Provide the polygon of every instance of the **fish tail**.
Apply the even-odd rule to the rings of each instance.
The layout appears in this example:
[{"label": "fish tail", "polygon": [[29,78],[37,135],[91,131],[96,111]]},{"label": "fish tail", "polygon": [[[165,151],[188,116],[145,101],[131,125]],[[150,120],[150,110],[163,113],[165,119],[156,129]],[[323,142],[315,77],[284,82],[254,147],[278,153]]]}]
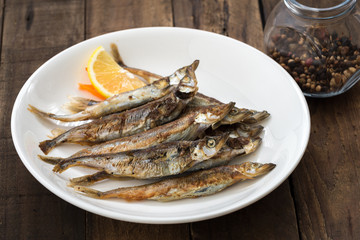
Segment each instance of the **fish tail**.
[{"label": "fish tail", "polygon": [[65,159],[61,161],[54,166],[53,171],[54,172],[61,173],[68,169],[69,168],[78,164],[78,162],[76,160],[72,159],[66,160],[68,159]]},{"label": "fish tail", "polygon": [[52,157],[48,156],[38,155],[39,159],[40,159],[45,162],[50,164],[55,165],[57,164],[63,160],[65,159],[57,157]]},{"label": "fish tail", "polygon": [[46,140],[39,143],[39,146],[43,153],[47,155],[57,144],[58,143],[54,140],[56,139],[51,139],[53,140]]},{"label": "fish tail", "polygon": [[195,71],[196,70],[198,66],[200,61],[196,59],[190,66],[190,68],[193,70],[191,71]]},{"label": "fish tail", "polygon": [[75,185],[74,188],[75,191],[81,192],[85,195],[89,197],[96,198],[102,198],[103,194],[103,192],[90,188],[82,186]]},{"label": "fish tail", "polygon": [[111,177],[111,174],[110,174],[105,171],[101,171],[94,174],[82,176],[80,177],[70,179],[70,183],[67,185],[71,187],[78,185],[86,186],[94,184],[94,183],[108,178]]},{"label": "fish tail", "polygon": [[39,146],[42,151],[46,154],[47,154],[54,148],[58,145],[60,144],[68,141],[68,137],[70,135],[71,137],[71,130],[68,131],[64,130],[53,130],[52,133],[55,134],[61,134],[52,139],[46,140],[39,143]]},{"label": "fish tail", "polygon": [[111,43],[110,46],[111,50],[111,54],[113,58],[117,63],[119,65],[123,67],[127,67],[126,66],[120,55],[117,45],[113,43]]},{"label": "fish tail", "polygon": [[91,99],[80,97],[70,96],[68,97],[70,101],[66,103],[62,106],[62,108],[72,112],[75,113],[76,113],[80,112],[84,110],[88,107],[96,104],[100,102]]},{"label": "fish tail", "polygon": [[42,111],[30,104],[28,106],[28,110],[38,116],[45,118],[52,118],[54,114],[43,112],[45,111]]}]

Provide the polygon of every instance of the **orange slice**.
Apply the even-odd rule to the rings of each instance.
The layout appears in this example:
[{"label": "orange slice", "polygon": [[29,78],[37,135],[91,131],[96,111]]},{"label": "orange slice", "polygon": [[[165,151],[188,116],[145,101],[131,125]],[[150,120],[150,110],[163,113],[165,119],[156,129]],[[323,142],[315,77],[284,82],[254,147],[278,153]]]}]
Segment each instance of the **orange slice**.
[{"label": "orange slice", "polygon": [[146,85],[143,81],[128,71],[117,64],[110,54],[106,52],[104,48],[100,46],[93,52],[88,62],[87,69],[88,75],[92,84],[97,91],[103,96],[107,98],[114,95],[119,93],[133,90],[142,87]]}]

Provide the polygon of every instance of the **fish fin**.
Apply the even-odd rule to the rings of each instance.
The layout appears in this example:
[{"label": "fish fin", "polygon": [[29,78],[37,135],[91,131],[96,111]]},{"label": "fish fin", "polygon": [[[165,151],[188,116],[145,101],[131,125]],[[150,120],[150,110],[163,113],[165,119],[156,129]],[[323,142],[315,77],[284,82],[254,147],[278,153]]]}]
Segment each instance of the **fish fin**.
[{"label": "fish fin", "polygon": [[39,159],[40,159],[45,162],[50,164],[55,165],[59,163],[59,162],[63,160],[63,158],[56,157],[52,157],[48,156],[38,155]]},{"label": "fish fin", "polygon": [[56,128],[52,130],[51,131],[52,136],[47,136],[52,139],[53,139],[66,132],[67,130],[60,128]]},{"label": "fish fin", "polygon": [[111,43],[110,46],[111,50],[111,54],[113,58],[117,63],[119,65],[123,67],[125,66],[126,68],[126,66],[120,55],[117,45],[113,43]]},{"label": "fish fin", "polygon": [[73,113],[77,113],[86,109],[86,108],[95,104],[99,102],[91,99],[80,97],[70,96],[68,97],[70,101],[62,105],[62,108]]},{"label": "fish fin", "polygon": [[70,184],[69,182],[68,186],[72,187],[76,185],[80,185],[85,186],[91,185],[94,183],[108,178],[111,177],[111,174],[110,174],[105,171],[100,171],[93,174],[87,175],[75,178],[70,179]]},{"label": "fish fin", "polygon": [[82,186],[75,185],[74,188],[75,191],[81,192],[85,195],[89,197],[96,198],[101,198],[103,194],[103,192],[90,188]]}]

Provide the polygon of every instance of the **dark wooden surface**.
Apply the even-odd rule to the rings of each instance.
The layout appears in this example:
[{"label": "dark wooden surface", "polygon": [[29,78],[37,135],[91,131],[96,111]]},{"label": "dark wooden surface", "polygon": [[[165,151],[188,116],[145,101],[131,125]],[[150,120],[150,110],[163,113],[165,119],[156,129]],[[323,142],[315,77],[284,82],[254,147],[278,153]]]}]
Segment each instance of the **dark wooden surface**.
[{"label": "dark wooden surface", "polygon": [[10,117],[14,101],[23,84],[36,69],[57,53],[88,38],[109,32],[124,29],[149,26],[175,26],[202,29],[226,35],[245,42],[263,51],[263,27],[264,21],[278,0],[265,0],[261,1],[249,0],[119,0],[39,0],[35,1],[19,0],[0,0],[1,60],[0,71],[0,155],[0,239],[259,239],[360,239],[360,163],[359,159],[360,99],[360,83],[344,95],[327,99],[307,99],[311,115],[312,128],[309,144],[301,162],[291,176],[278,188],[266,197],[244,209],[218,218],[194,223],[166,225],[155,225],[131,223],[104,218],[84,211],[71,205],[52,194],[33,178],[23,165],[16,152],[12,143],[10,128]]}]

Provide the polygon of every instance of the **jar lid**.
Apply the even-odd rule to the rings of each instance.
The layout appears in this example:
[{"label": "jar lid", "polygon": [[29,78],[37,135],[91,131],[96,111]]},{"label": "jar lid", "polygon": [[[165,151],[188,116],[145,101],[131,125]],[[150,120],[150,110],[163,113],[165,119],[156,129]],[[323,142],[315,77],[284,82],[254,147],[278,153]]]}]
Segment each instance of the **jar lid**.
[{"label": "jar lid", "polygon": [[284,0],[284,2],[288,9],[295,14],[301,17],[309,19],[323,20],[332,19],[343,16],[349,12],[354,8],[356,4],[356,0],[345,0],[343,1],[339,4],[334,6],[322,8],[311,7],[300,3],[296,0]]}]

